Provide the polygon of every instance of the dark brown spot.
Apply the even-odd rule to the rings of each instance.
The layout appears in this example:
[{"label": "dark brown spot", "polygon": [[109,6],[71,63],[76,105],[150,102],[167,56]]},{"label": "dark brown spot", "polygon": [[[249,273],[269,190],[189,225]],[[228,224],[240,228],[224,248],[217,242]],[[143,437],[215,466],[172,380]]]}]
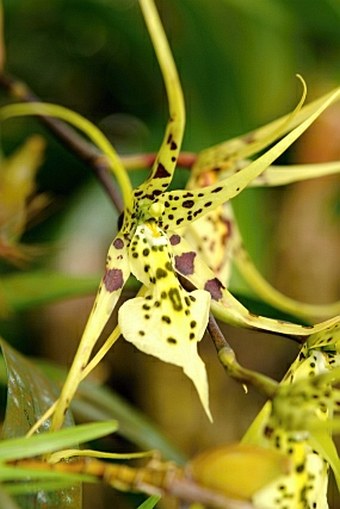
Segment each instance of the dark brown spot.
[{"label": "dark brown spot", "polygon": [[157,167],[157,169],[154,175],[154,178],[161,178],[170,177],[171,175],[166,169],[163,164],[159,163]]},{"label": "dark brown spot", "polygon": [[298,473],[302,473],[304,470],[304,464],[301,464],[296,467],[296,472]]},{"label": "dark brown spot", "polygon": [[177,271],[184,275],[190,275],[194,273],[194,260],[196,256],[196,252],[186,252],[188,253],[184,253],[181,255],[176,255],[175,258],[175,267]]},{"label": "dark brown spot", "polygon": [[170,150],[176,150],[177,148],[177,144],[173,141],[172,141],[170,146]]},{"label": "dark brown spot", "polygon": [[210,192],[215,193],[216,193],[220,192],[223,188],[221,185],[220,187],[218,187],[214,189]]},{"label": "dark brown spot", "polygon": [[159,279],[167,277],[168,273],[167,271],[161,268],[157,268],[156,273],[156,279]]},{"label": "dark brown spot", "polygon": [[168,343],[172,344],[176,344],[177,342],[177,340],[176,339],[172,337],[168,337],[167,340]]},{"label": "dark brown spot", "polygon": [[163,321],[168,324],[172,323],[171,322],[171,320],[169,316],[164,315],[163,317],[162,315],[162,321]]},{"label": "dark brown spot", "polygon": [[183,200],[182,206],[186,208],[191,208],[193,207],[195,203],[194,200],[185,200],[184,202]]},{"label": "dark brown spot", "polygon": [[211,295],[214,300],[220,300],[222,297],[222,290],[224,287],[222,283],[220,282],[218,278],[214,278],[210,280],[208,280],[205,284],[204,289],[208,291]]},{"label": "dark brown spot", "polygon": [[112,292],[117,290],[123,287],[124,282],[123,279],[123,274],[121,270],[119,269],[107,269],[105,274],[103,280],[105,287],[108,292]]},{"label": "dark brown spot", "polygon": [[272,436],[273,432],[274,431],[272,427],[266,426],[264,429],[264,435],[268,438],[270,438]]}]

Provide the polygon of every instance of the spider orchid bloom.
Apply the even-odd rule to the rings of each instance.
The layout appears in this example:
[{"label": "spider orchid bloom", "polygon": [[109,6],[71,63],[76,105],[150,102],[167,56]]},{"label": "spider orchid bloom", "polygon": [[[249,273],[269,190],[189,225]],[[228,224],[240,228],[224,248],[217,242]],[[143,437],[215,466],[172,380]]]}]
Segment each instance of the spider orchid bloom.
[{"label": "spider orchid bloom", "polygon": [[[186,239],[193,245],[216,275],[228,287],[230,280],[232,263],[234,263],[239,272],[252,290],[264,301],[277,308],[308,320],[312,320],[316,318],[326,318],[340,313],[340,301],[324,305],[316,305],[299,302],[286,296],[270,285],[257,269],[245,247],[233,211],[231,202],[227,202],[207,214],[189,226],[183,233]],[[241,170],[250,163],[249,158],[273,142],[279,133],[280,129],[277,121],[253,131],[239,138],[232,139],[228,141],[200,152],[191,170],[187,188],[190,189],[214,184]],[[303,180],[340,173],[340,161],[319,164],[310,164],[269,167],[260,175],[249,183],[248,187],[275,186],[280,186]],[[305,118],[311,105],[302,108],[291,123],[296,124],[297,120]],[[285,121],[287,117],[282,117],[281,122]]]},{"label": "spider orchid bloom", "polygon": [[[118,323],[123,337],[141,350],[181,367],[194,383],[206,413],[210,417],[207,377],[204,364],[197,353],[197,344],[201,339],[207,324],[210,309],[223,320],[237,326],[272,331],[284,334],[301,336],[322,330],[337,320],[317,324],[311,328],[252,315],[229,292],[189,243],[180,234],[180,230],[237,195],[291,145],[331,103],[339,98],[340,89],[333,91],[311,106],[306,116],[291,129],[287,126],[296,119],[305,97],[305,92],[296,109],[278,127],[279,134],[289,131],[280,141],[260,157],[238,172],[219,182],[201,189],[166,191],[172,179],[182,142],[185,120],[184,102],[176,68],[160,21],[152,0],[139,0],[164,78],[169,104],[169,120],[159,152],[148,179],[134,191],[121,161],[108,141],[93,125],[75,113],[58,106],[38,103],[10,105],[0,109],[0,118],[4,119],[19,115],[36,114],[55,116],[71,123],[86,133],[107,156],[122,191],[125,205],[122,226],[109,248],[104,275],[76,354],[54,411],[53,428],[57,430],[62,424],[64,414],[88,365],[92,350],[111,314],[131,272],[144,284],[138,297],[129,300],[119,308]],[[178,275],[183,276],[196,288],[189,293],[180,282]]]},{"label": "spider orchid bloom", "polygon": [[38,247],[25,245],[20,243],[20,238],[26,228],[28,221],[38,213],[46,206],[48,199],[45,195],[34,195],[35,189],[35,178],[38,170],[42,163],[45,143],[42,137],[38,136],[32,136],[18,149],[9,157],[1,161],[0,166],[0,257],[14,264],[19,266],[26,262],[33,256],[41,251]]},{"label": "spider orchid bloom", "polygon": [[339,420],[334,419],[334,414],[339,411],[340,401],[340,391],[331,385],[339,381],[340,377],[339,359],[336,351],[340,338],[340,328],[338,323],[326,331],[312,335],[302,348],[296,360],[290,368],[272,401],[267,403],[248,430],[243,440],[246,443],[267,446],[290,456],[294,466],[290,473],[281,477],[269,486],[257,493],[253,501],[255,506],[262,509],[292,507],[299,509],[328,509],[327,494],[329,465],[333,470],[338,486],[340,486],[340,469],[337,451],[330,432],[339,430]]}]

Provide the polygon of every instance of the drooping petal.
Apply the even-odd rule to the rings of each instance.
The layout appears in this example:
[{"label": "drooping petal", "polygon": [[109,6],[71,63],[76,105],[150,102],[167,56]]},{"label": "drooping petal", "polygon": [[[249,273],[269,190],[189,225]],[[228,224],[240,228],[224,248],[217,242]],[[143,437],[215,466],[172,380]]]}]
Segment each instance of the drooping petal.
[{"label": "drooping petal", "polygon": [[310,304],[297,301],[285,295],[273,287],[260,273],[253,262],[243,243],[239,229],[231,207],[231,203],[228,202],[212,211],[182,230],[186,239],[223,284],[227,287],[230,279],[232,262],[236,266],[239,272],[249,286],[261,299],[276,308],[311,321],[316,318],[330,317],[340,313],[340,301],[324,305]]},{"label": "drooping petal", "polygon": [[169,241],[162,231],[153,223],[139,226],[132,241],[130,250],[131,270],[144,284],[147,288],[145,295],[127,301],[119,308],[119,325],[125,339],[133,344],[142,351],[157,357],[166,362],[182,367],[186,375],[193,381],[207,415],[211,419],[208,398],[208,387],[206,371],[204,364],[197,352],[197,344],[203,336],[208,320],[210,297],[208,291],[196,290],[190,293],[182,288],[173,270]]},{"label": "drooping petal", "polygon": [[107,256],[105,273],[98,289],[95,301],[87,322],[71,367],[69,371],[61,392],[52,421],[52,429],[59,429],[62,424],[65,410],[67,409],[77,389],[82,377],[82,373],[86,368],[90,358],[93,349],[98,339],[111,315],[120,295],[124,285],[130,273],[129,263],[127,255],[127,240],[118,234],[110,246],[108,252]]},{"label": "drooping petal", "polygon": [[161,70],[165,85],[167,94],[169,109],[169,119],[162,144],[153,166],[150,176],[145,183],[141,185],[135,195],[141,199],[146,198],[152,200],[165,191],[172,179],[173,174],[177,161],[183,137],[185,122],[185,110],[182,90],[176,67],[169,45],[156,9],[152,1],[148,0],[140,0],[140,4],[145,20]]},{"label": "drooping petal", "polygon": [[163,208],[162,215],[159,221],[160,226],[167,230],[175,230],[176,228],[185,226],[237,195],[277,159],[316,119],[326,108],[340,97],[340,89],[339,89],[326,96],[321,104],[317,103],[317,108],[314,106],[308,118],[299,125],[260,157],[238,172],[223,180],[215,184],[199,190],[176,191],[165,193],[158,198],[155,203]]},{"label": "drooping petal", "polygon": [[316,318],[328,317],[340,314],[340,301],[322,305],[304,303],[291,298],[285,295],[273,287],[262,275],[258,270],[253,262],[242,241],[236,222],[234,222],[233,234],[235,247],[233,255],[233,260],[239,272],[251,289],[264,301],[280,310],[290,313],[308,320],[312,320]]},{"label": "drooping petal", "polygon": [[222,282],[218,279],[214,273],[202,259],[199,254],[194,251],[189,243],[182,237],[176,233],[170,235],[170,240],[175,257],[175,267],[178,273],[185,277],[197,288],[209,291],[212,297],[211,308],[214,314],[223,321],[235,326],[261,330],[301,337],[310,335],[315,332],[326,330],[340,322],[339,316],[311,326],[306,326],[260,316],[251,313],[230,293]]}]

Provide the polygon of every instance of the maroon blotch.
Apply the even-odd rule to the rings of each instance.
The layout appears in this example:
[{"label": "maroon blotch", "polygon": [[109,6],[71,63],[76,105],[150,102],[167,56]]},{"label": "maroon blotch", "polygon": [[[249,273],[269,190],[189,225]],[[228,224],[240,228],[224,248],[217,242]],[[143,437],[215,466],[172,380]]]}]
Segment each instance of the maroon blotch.
[{"label": "maroon blotch", "polygon": [[210,280],[208,280],[205,284],[204,289],[210,293],[212,298],[215,300],[220,300],[222,297],[222,290],[225,286],[220,282],[218,278],[214,278]]},{"label": "maroon blotch", "polygon": [[181,255],[179,255],[175,256],[175,267],[177,271],[184,275],[190,275],[194,273],[194,260],[196,256],[196,252],[188,252]]},{"label": "maroon blotch", "polygon": [[174,234],[170,237],[170,241],[171,245],[176,245],[180,243],[181,239],[180,235]]},{"label": "maroon blotch", "polygon": [[103,280],[106,290],[111,293],[112,292],[117,290],[123,287],[123,274],[121,270],[119,269],[108,269],[105,274]]}]

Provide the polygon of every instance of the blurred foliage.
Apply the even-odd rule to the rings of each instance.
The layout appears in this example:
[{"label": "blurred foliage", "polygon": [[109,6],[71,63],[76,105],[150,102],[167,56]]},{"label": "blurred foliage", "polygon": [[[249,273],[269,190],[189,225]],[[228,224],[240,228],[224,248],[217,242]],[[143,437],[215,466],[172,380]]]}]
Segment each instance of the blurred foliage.
[{"label": "blurred foliage", "polygon": [[[184,149],[197,150],[257,126],[285,112],[296,102],[299,92],[295,75],[298,71],[307,81],[312,98],[338,77],[339,69],[336,63],[340,48],[339,22],[340,16],[338,2],[329,0],[282,0],[257,2],[253,0],[211,0],[208,5],[204,0],[174,0],[170,3],[163,0],[158,3],[180,72],[187,105],[187,126]],[[45,100],[67,105],[98,123],[121,153],[155,149],[159,143],[166,115],[162,80],[135,0],[50,0],[47,4],[41,0],[4,0],[6,32],[7,68],[24,80]],[[48,147],[45,166],[38,176],[41,187],[55,193],[64,209],[72,192],[90,178],[88,172],[71,156],[52,141]],[[249,243],[260,263],[263,256],[262,245],[273,225],[266,212],[257,208],[257,200],[273,205],[272,193],[258,191],[246,193],[235,201]],[[42,131],[33,119],[12,122],[3,133],[5,147],[11,147],[32,130]],[[266,225],[255,237],[251,223],[246,218],[249,200],[252,208],[252,219]],[[52,233],[46,226],[39,235],[49,238]],[[51,218],[47,225],[57,227],[55,221]]]}]

